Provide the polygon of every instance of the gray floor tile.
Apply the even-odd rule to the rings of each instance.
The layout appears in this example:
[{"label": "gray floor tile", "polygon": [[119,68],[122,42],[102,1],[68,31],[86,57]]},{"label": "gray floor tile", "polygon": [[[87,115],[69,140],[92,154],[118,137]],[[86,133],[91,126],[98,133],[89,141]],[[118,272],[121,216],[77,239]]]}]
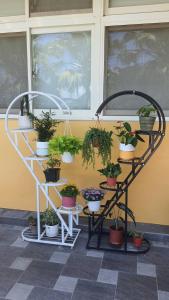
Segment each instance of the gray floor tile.
[{"label": "gray floor tile", "polygon": [[168,248],[156,247],[151,247],[150,251],[143,255],[139,255],[138,257],[138,261],[140,262],[153,264],[158,265],[169,265],[169,250]]},{"label": "gray floor tile", "polygon": [[42,261],[33,261],[29,266],[20,279],[19,282],[22,283],[30,285],[45,287],[49,288],[53,288],[61,272],[62,268],[63,265],[59,264]]},{"label": "gray floor tile", "polygon": [[73,253],[70,257],[62,272],[62,275],[67,276],[84,279],[95,280],[97,279],[100,268],[101,263],[101,259],[99,258],[89,257]]},{"label": "gray floor tile", "polygon": [[[157,279],[158,289],[162,291],[166,291],[169,292],[169,265],[167,264],[165,265],[157,265],[156,270],[157,275]],[[165,262],[165,258],[164,256],[164,260]]]},{"label": "gray floor tile", "polygon": [[16,283],[9,292],[6,297],[7,299],[12,300],[27,300],[27,299],[33,288],[33,286],[29,285],[22,284],[20,283]]},{"label": "gray floor tile", "polygon": [[2,230],[1,228],[0,235],[0,246],[6,245],[7,246],[11,245],[17,238],[18,236],[18,231],[8,229],[4,228]]},{"label": "gray floor tile", "polygon": [[104,254],[104,252],[102,251],[97,250],[99,251],[96,250],[88,250],[86,255],[92,257],[96,257],[103,258]]},{"label": "gray floor tile", "polygon": [[10,269],[8,268],[0,267],[0,297],[5,297],[9,291],[13,286],[21,275],[22,273],[21,271],[17,270]]},{"label": "gray floor tile", "polygon": [[107,253],[104,254],[104,256],[102,264],[102,268],[107,269],[121,271],[127,272],[136,273],[137,269],[137,257],[134,255],[126,255],[124,254],[107,252]]},{"label": "gray floor tile", "polygon": [[55,251],[52,255],[50,259],[48,260],[51,262],[55,263],[66,264],[67,261],[70,255],[70,253],[61,252],[57,251]]},{"label": "gray floor tile", "polygon": [[137,274],[139,275],[143,275],[152,277],[156,277],[156,266],[152,264],[138,263],[137,264]]},{"label": "gray floor tile", "polygon": [[29,244],[26,240],[25,242],[21,237],[18,237],[11,245],[11,246],[16,247],[22,248],[26,248]]},{"label": "gray floor tile", "polygon": [[63,276],[59,276],[59,277],[54,287],[54,290],[65,291],[63,292],[73,293],[75,288],[77,284],[78,279],[76,278]]},{"label": "gray floor tile", "polygon": [[151,244],[155,247],[169,248],[169,242],[164,242],[160,241],[162,242],[158,241],[152,241]]},{"label": "gray floor tile", "polygon": [[20,249],[7,246],[0,246],[0,266],[8,267],[13,263],[16,258],[17,257],[21,256],[23,249]]},{"label": "gray floor tile", "polygon": [[27,300],[71,300],[71,294],[65,292],[55,291],[50,289],[44,288],[35,287],[29,296]]},{"label": "gray floor tile", "polygon": [[32,261],[33,260],[29,258],[17,257],[13,263],[11,264],[10,268],[14,269],[23,270],[23,271],[27,269],[27,268],[30,264]]},{"label": "gray floor tile", "polygon": [[158,291],[158,300],[169,300],[169,292],[163,291]]},{"label": "gray floor tile", "polygon": [[114,298],[115,290],[115,286],[98,282],[89,281],[85,280],[79,280],[72,298],[72,300],[104,300],[113,300]]},{"label": "gray floor tile", "polygon": [[114,271],[106,269],[100,269],[98,276],[98,277],[97,281],[100,282],[106,283],[109,284],[115,285],[117,284],[118,276],[118,271]]},{"label": "gray floor tile", "polygon": [[118,282],[117,286],[116,295],[116,300],[158,300],[156,279],[151,277],[144,276],[126,273],[119,272]]},{"label": "gray floor tile", "polygon": [[18,210],[5,210],[7,211],[3,212],[3,217],[20,218],[26,218],[28,215],[28,211]]},{"label": "gray floor tile", "polygon": [[48,261],[53,253],[53,252],[57,250],[57,246],[48,245],[35,243],[29,243],[29,244],[23,251],[22,256],[25,257],[36,259],[48,260],[46,261]]},{"label": "gray floor tile", "polygon": [[83,236],[80,235],[75,244],[75,245],[73,249],[73,253],[77,253],[82,255],[82,254],[86,255],[87,251],[86,247],[87,239]]}]

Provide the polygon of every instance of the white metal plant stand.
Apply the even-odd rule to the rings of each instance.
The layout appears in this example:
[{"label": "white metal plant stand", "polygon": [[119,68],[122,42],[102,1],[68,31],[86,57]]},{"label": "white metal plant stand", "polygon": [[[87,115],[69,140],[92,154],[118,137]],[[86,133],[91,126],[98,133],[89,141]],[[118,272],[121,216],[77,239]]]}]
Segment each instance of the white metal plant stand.
[{"label": "white metal plant stand", "polygon": [[[23,230],[22,235],[23,240],[31,242],[50,244],[58,245],[62,245],[66,246],[73,247],[80,232],[80,228],[75,228],[74,225],[78,225],[79,215],[82,211],[82,207],[79,205],[72,209],[66,209],[62,207],[57,207],[55,203],[49,193],[49,189],[53,189],[55,193],[56,199],[61,199],[60,192],[59,194],[58,188],[66,183],[67,179],[62,178],[56,183],[51,182],[49,183],[41,182],[38,176],[35,171],[35,162],[42,171],[43,169],[43,162],[47,160],[47,157],[38,157],[33,149],[31,144],[29,134],[35,129],[11,129],[9,126],[9,114],[12,107],[16,102],[24,96],[27,95],[29,96],[29,102],[36,100],[38,96],[42,96],[47,98],[55,104],[57,109],[61,111],[65,117],[65,121],[67,124],[71,112],[69,108],[64,101],[57,96],[37,91],[29,91],[31,92],[26,92],[19,95],[11,102],[7,110],[5,118],[5,129],[9,139],[11,143],[27,168],[28,168],[36,183],[36,196],[37,218],[37,232],[33,234],[28,227]],[[41,228],[40,215],[41,194],[45,196],[46,202],[46,208],[50,207],[54,209],[60,221],[59,234],[54,238],[50,238],[46,236],[44,228]],[[23,154],[23,146],[21,149],[20,142],[20,138],[24,142],[26,150],[29,150],[29,155]]]}]

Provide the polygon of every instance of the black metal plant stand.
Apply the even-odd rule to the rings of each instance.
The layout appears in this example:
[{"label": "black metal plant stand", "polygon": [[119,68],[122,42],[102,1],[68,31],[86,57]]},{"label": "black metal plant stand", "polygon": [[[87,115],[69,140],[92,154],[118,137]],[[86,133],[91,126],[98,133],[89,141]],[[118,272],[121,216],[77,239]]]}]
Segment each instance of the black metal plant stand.
[{"label": "black metal plant stand", "polygon": [[108,238],[109,232],[104,227],[106,219],[112,211],[123,195],[125,198],[125,204],[128,208],[128,188],[160,145],[165,135],[165,131],[166,127],[165,117],[162,109],[158,103],[154,99],[147,95],[141,92],[129,90],[126,90],[115,94],[109,97],[101,104],[96,113],[96,116],[99,117],[99,115],[108,103],[120,96],[127,95],[136,95],[146,100],[156,109],[158,121],[158,129],[153,131],[137,131],[139,135],[148,136],[148,146],[142,156],[131,160],[126,161],[118,159],[119,164],[126,164],[131,166],[131,170],[123,182],[117,182],[116,188],[111,188],[107,186],[105,182],[100,183],[100,187],[113,193],[111,199],[107,200],[105,205],[101,205],[101,210],[97,213],[91,213],[88,211],[88,207],[83,208],[84,214],[88,216],[88,237],[87,248],[90,249],[104,250],[126,253],[143,253],[147,252],[150,248],[150,244],[148,240],[144,239],[141,248],[135,248],[128,233],[128,221],[127,210],[125,213],[124,236],[124,244],[121,246],[117,246],[113,245],[108,242]]}]

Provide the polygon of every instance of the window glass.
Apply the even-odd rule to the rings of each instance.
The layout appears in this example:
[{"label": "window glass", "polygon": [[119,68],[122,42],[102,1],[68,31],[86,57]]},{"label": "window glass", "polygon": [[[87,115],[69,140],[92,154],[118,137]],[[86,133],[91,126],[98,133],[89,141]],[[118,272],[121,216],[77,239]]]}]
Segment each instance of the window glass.
[{"label": "window glass", "polygon": [[72,13],[72,11],[75,13],[84,12],[90,12],[92,9],[92,0],[56,0],[47,0],[49,1],[43,0],[38,0],[40,1],[34,0],[30,0],[30,13],[40,13],[49,14],[53,12],[54,13],[58,14],[66,12],[67,13]]},{"label": "window glass", "polygon": [[155,4],[168,3],[168,1],[166,0],[109,0],[109,7],[119,7],[130,6],[147,5]]},{"label": "window glass", "polygon": [[23,0],[0,0],[0,17],[8,16],[12,16],[23,15],[25,14],[25,1]]},{"label": "window glass", "polygon": [[23,34],[12,34],[10,35],[0,35],[0,108],[2,113],[5,110],[13,99],[19,94],[23,92],[27,91],[28,87],[27,86],[27,64],[26,41],[26,36]]},{"label": "window glass", "polygon": [[[169,28],[160,28],[158,29],[132,30],[126,31],[118,31],[114,32],[110,30],[107,33],[107,50],[106,69],[105,92],[105,97],[123,90],[137,90],[145,93],[151,96],[160,103],[160,104],[165,111],[169,111],[169,98],[168,94],[169,78],[169,61],[168,57],[169,41]],[[145,103],[135,96],[126,96],[107,106],[105,114],[110,114],[131,115],[136,113],[139,106]]]},{"label": "window glass", "polygon": [[[33,35],[32,45],[33,47],[33,89],[54,94],[61,97],[72,109],[90,109],[90,94],[91,72],[91,32],[74,32],[72,33],[61,33],[49,34]],[[51,108],[51,101],[49,105],[45,99],[45,102],[35,102],[36,108],[46,108]]]}]

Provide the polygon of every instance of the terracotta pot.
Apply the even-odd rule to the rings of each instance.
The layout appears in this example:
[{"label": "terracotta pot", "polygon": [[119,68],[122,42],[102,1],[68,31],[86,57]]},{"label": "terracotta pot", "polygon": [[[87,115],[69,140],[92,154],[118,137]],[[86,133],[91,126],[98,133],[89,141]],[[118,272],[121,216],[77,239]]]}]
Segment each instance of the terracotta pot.
[{"label": "terracotta pot", "polygon": [[72,208],[76,206],[76,197],[74,197],[62,196],[62,206],[66,208]]},{"label": "terracotta pot", "polygon": [[114,178],[107,177],[107,185],[110,186],[115,186],[117,182],[117,180],[118,179]]},{"label": "terracotta pot", "polygon": [[143,238],[141,237],[134,237],[133,240],[134,245],[136,248],[140,248],[142,246]]},{"label": "terracotta pot", "polygon": [[135,147],[134,147],[130,144],[127,145],[120,143],[120,153],[119,155],[120,159],[125,160],[130,160],[134,158],[135,156]]},{"label": "terracotta pot", "polygon": [[119,246],[123,244],[124,238],[124,232],[123,228],[119,228],[118,230],[111,227],[110,226],[109,239],[110,244],[116,245],[120,245]]}]

